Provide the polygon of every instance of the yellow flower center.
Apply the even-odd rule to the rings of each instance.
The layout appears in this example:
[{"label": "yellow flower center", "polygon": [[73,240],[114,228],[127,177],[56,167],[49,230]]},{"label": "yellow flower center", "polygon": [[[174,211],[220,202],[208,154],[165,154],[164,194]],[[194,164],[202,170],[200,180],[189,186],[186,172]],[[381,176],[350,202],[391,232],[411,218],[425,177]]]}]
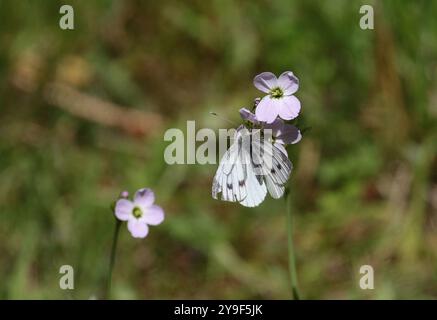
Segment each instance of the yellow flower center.
[{"label": "yellow flower center", "polygon": [[138,207],[134,207],[133,212],[132,210],[132,214],[133,214],[135,218],[140,218],[143,214],[142,210]]},{"label": "yellow flower center", "polygon": [[273,98],[281,98],[283,96],[283,92],[281,88],[278,87],[273,89],[270,92],[270,96]]}]

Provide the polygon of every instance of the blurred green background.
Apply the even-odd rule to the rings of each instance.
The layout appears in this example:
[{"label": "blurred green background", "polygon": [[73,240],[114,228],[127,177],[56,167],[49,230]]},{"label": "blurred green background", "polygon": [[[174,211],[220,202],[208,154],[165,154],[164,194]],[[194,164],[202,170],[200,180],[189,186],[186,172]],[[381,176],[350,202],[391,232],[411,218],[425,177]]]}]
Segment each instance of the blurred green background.
[{"label": "blurred green background", "polygon": [[[267,1],[218,0],[208,1],[68,1],[75,9],[75,31],[59,29],[61,1],[0,0],[0,299],[77,299],[100,298],[106,275],[114,220],[109,207],[122,190],[134,191],[145,186],[155,189],[158,204],[165,208],[167,218],[162,225],[151,228],[147,239],[133,239],[123,225],[113,280],[113,297],[121,299],[197,298],[287,299],[291,296],[288,283],[285,201],[269,198],[254,210],[212,199],[209,191],[217,165],[166,165],[163,159],[165,129],[174,127],[185,130],[187,120],[196,120],[196,127],[225,128],[229,124],[208,114],[212,111],[239,122],[238,108],[250,105],[259,92],[252,85],[253,76],[266,70],[279,74],[289,69],[299,77],[301,86],[297,94],[303,105],[298,125],[311,128],[301,142],[288,150],[295,167],[291,181],[299,285],[305,299],[431,299],[437,297],[437,120],[437,1],[293,1],[289,0]],[[359,7],[364,4],[375,5],[375,30],[359,29]],[[71,291],[59,289],[60,265],[71,264],[75,271],[75,289]],[[359,289],[359,267],[369,263],[375,270],[375,290]]]}]

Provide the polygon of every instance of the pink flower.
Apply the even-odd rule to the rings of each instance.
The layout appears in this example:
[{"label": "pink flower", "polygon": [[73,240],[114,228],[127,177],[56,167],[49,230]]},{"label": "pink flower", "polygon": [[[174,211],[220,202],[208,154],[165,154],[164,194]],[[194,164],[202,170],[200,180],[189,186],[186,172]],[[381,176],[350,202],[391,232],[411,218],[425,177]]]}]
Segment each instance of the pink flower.
[{"label": "pink flower", "polygon": [[257,116],[245,108],[241,108],[239,112],[242,119],[250,122],[255,125],[263,125],[264,129],[272,129],[272,135],[274,139],[274,143],[283,153],[287,155],[285,145],[298,143],[302,137],[300,130],[296,126],[289,124],[284,123],[284,121],[278,118],[270,124],[264,124],[259,120]]},{"label": "pink flower", "polygon": [[274,139],[274,143],[284,154],[288,155],[285,146],[289,144],[295,144],[299,142],[302,138],[301,132],[296,126],[289,124],[284,123],[284,121],[278,118],[271,124],[268,124],[263,128],[272,130],[272,135]]},{"label": "pink flower", "polygon": [[127,221],[127,227],[133,237],[138,238],[143,238],[147,236],[149,229],[148,225],[158,225],[164,221],[164,212],[162,208],[154,204],[155,196],[152,190],[147,188],[144,188],[137,191],[133,201],[122,198],[117,201],[115,207],[115,216],[122,221]]},{"label": "pink flower", "polygon": [[256,116],[259,121],[263,121],[267,123],[273,123],[278,116],[285,120],[290,120],[296,118],[299,114],[301,107],[300,101],[293,95],[299,88],[299,79],[290,71],[286,71],[277,78],[272,72],[264,72],[258,75],[254,79],[254,84],[257,89],[268,94],[269,95],[264,96],[257,106],[256,111]]}]

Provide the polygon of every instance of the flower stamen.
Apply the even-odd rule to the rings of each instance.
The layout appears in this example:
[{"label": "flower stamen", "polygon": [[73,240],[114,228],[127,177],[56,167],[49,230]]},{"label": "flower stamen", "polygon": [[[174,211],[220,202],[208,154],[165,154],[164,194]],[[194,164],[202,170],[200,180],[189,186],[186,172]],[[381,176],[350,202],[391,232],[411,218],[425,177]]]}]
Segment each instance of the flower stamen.
[{"label": "flower stamen", "polygon": [[277,98],[275,99],[281,98],[284,94],[282,89],[278,87],[275,88],[271,90],[270,91],[270,96],[273,98]]},{"label": "flower stamen", "polygon": [[143,214],[142,210],[138,207],[134,207],[134,209],[132,211],[133,216],[136,218],[140,218]]}]

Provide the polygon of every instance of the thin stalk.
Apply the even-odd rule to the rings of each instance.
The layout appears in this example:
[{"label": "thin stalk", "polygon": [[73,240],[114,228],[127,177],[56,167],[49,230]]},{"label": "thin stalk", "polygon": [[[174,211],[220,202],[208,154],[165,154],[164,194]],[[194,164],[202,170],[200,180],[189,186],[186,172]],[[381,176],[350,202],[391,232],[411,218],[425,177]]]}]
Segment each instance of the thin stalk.
[{"label": "thin stalk", "polygon": [[289,271],[291,284],[291,288],[292,294],[294,300],[300,300],[300,295],[298,287],[297,275],[296,268],[296,262],[293,241],[293,224],[291,204],[291,197],[290,192],[287,196],[286,206],[287,206],[286,213],[287,211],[287,220],[288,242],[288,249]]},{"label": "thin stalk", "polygon": [[121,221],[117,219],[115,219],[116,221],[113,238],[110,256],[108,274],[106,288],[105,293],[104,295],[105,299],[109,299],[110,297],[112,274],[115,262],[117,245],[118,241],[119,230],[121,225]]}]

